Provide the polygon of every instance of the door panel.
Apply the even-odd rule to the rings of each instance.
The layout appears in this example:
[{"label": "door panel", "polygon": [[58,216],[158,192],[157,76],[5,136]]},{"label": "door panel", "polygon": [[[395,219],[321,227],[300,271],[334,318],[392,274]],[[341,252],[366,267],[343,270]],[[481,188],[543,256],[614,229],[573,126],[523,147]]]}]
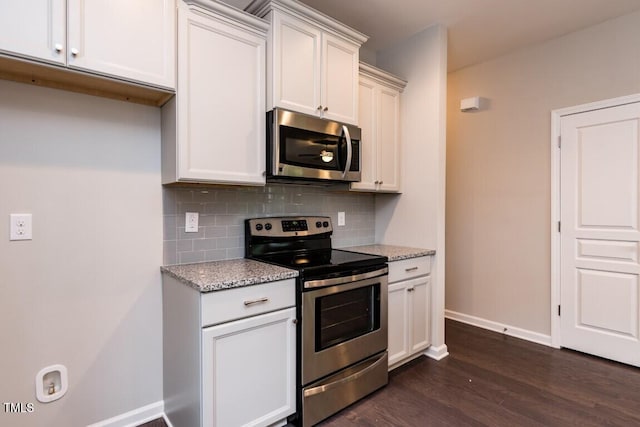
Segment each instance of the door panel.
[{"label": "door panel", "polygon": [[640,344],[638,333],[640,326],[638,278],[640,267],[638,260],[638,247],[640,240],[638,229],[639,153],[640,103],[625,105],[566,116],[561,119],[561,219],[562,223],[561,246],[561,322],[562,346],[634,365],[640,366]]}]

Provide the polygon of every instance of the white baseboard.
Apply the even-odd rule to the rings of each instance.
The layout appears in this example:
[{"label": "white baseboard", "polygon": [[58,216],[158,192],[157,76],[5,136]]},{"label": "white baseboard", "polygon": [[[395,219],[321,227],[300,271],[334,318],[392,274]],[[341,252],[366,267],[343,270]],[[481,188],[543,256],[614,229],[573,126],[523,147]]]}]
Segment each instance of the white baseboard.
[{"label": "white baseboard", "polygon": [[553,348],[551,336],[504,324],[473,316],[449,310],[445,310],[445,318],[457,321],[485,329],[501,333],[510,336],[551,347]]},{"label": "white baseboard", "polygon": [[[133,410],[123,414],[113,417],[109,419],[92,424],[87,427],[134,427],[149,421],[159,418],[165,418],[165,421],[169,421],[164,417],[164,401],[159,401]],[[170,427],[172,425],[167,422]]]},{"label": "white baseboard", "polygon": [[441,360],[449,355],[448,349],[446,345],[444,344],[442,345],[437,347],[431,346],[424,352],[424,355],[430,358],[434,359],[438,361]]}]

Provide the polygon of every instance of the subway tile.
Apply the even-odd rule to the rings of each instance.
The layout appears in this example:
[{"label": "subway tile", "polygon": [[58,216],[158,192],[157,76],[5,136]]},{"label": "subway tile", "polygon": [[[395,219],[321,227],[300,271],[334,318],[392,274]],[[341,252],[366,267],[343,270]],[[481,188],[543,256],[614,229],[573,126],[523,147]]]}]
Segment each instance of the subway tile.
[{"label": "subway tile", "polygon": [[233,259],[244,258],[245,253],[244,252],[244,248],[231,248],[226,250],[226,258],[224,259]]},{"label": "subway tile", "polygon": [[204,238],[206,239],[194,239],[193,242],[193,250],[196,251],[205,251],[210,250],[217,249],[217,240],[219,239],[210,239]]},{"label": "subway tile", "polygon": [[194,240],[179,240],[177,241],[176,250],[178,252],[189,252],[193,251],[193,244]]},{"label": "subway tile", "polygon": [[206,226],[208,227],[204,227],[205,233],[205,238],[209,239],[210,238],[216,238],[227,237],[228,233],[228,228],[234,227],[232,226],[228,227],[218,226]]},{"label": "subway tile", "polygon": [[167,240],[163,242],[163,265],[170,265],[178,263],[177,246],[177,241],[173,240]]},{"label": "subway tile", "polygon": [[177,199],[176,194],[174,189],[167,188],[163,188],[162,196],[163,198],[163,211],[164,215],[172,215],[177,214]]},{"label": "subway tile", "polygon": [[248,214],[248,202],[230,202],[228,203],[227,204],[227,213],[231,215],[244,215]]},{"label": "subway tile", "polygon": [[202,203],[188,202],[190,203],[179,203],[178,206],[178,214],[183,215],[187,212],[197,212],[201,214],[205,214],[205,205],[206,204]]},{"label": "subway tile", "polygon": [[200,227],[198,228],[198,232],[188,232],[190,233],[185,232],[185,228],[183,227],[178,227],[178,240],[189,240],[201,238],[204,238],[204,227]]},{"label": "subway tile", "polygon": [[217,249],[215,250],[211,250],[203,252],[205,261],[217,261],[229,259],[227,257],[227,251],[224,249]]},{"label": "subway tile", "polygon": [[193,202],[204,203],[210,203],[215,202],[216,198],[216,191],[214,190],[206,190],[202,189],[204,190],[194,190],[193,193]]},{"label": "subway tile", "polygon": [[244,217],[236,215],[218,215],[217,214],[215,224],[216,222],[216,226],[225,226],[240,225],[244,222]]},{"label": "subway tile", "polygon": [[205,261],[205,254],[204,250],[199,252],[183,252],[179,254],[179,263],[182,264],[194,263],[201,262]]},{"label": "subway tile", "polygon": [[165,215],[163,218],[163,240],[175,240],[177,237],[177,219],[176,215]]},{"label": "subway tile", "polygon": [[238,248],[244,247],[244,239],[240,237],[229,237],[225,238],[221,238],[215,240],[217,240],[217,248],[221,249]]},{"label": "subway tile", "polygon": [[244,237],[244,225],[240,226],[230,226],[226,229],[228,238],[229,237]]}]

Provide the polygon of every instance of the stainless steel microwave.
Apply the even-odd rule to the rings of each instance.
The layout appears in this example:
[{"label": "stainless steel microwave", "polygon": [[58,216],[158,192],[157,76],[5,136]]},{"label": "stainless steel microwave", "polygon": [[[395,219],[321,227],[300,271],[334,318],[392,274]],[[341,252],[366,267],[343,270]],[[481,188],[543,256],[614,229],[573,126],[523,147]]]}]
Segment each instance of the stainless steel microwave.
[{"label": "stainless steel microwave", "polygon": [[361,128],[304,114],[277,108],[267,113],[267,180],[300,180],[350,182],[361,181]]}]

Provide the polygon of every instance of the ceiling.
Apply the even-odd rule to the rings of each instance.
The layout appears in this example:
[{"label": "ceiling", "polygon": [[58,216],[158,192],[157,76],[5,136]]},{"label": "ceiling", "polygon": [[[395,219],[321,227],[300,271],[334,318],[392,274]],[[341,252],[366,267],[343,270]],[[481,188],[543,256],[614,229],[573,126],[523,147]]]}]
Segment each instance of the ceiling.
[{"label": "ceiling", "polygon": [[[448,27],[448,70],[452,71],[497,57],[517,49],[542,42],[640,9],[640,0],[299,0],[371,37],[364,47],[374,52],[391,46],[430,26],[440,23]],[[230,2],[244,2],[248,0],[226,0]]]}]

